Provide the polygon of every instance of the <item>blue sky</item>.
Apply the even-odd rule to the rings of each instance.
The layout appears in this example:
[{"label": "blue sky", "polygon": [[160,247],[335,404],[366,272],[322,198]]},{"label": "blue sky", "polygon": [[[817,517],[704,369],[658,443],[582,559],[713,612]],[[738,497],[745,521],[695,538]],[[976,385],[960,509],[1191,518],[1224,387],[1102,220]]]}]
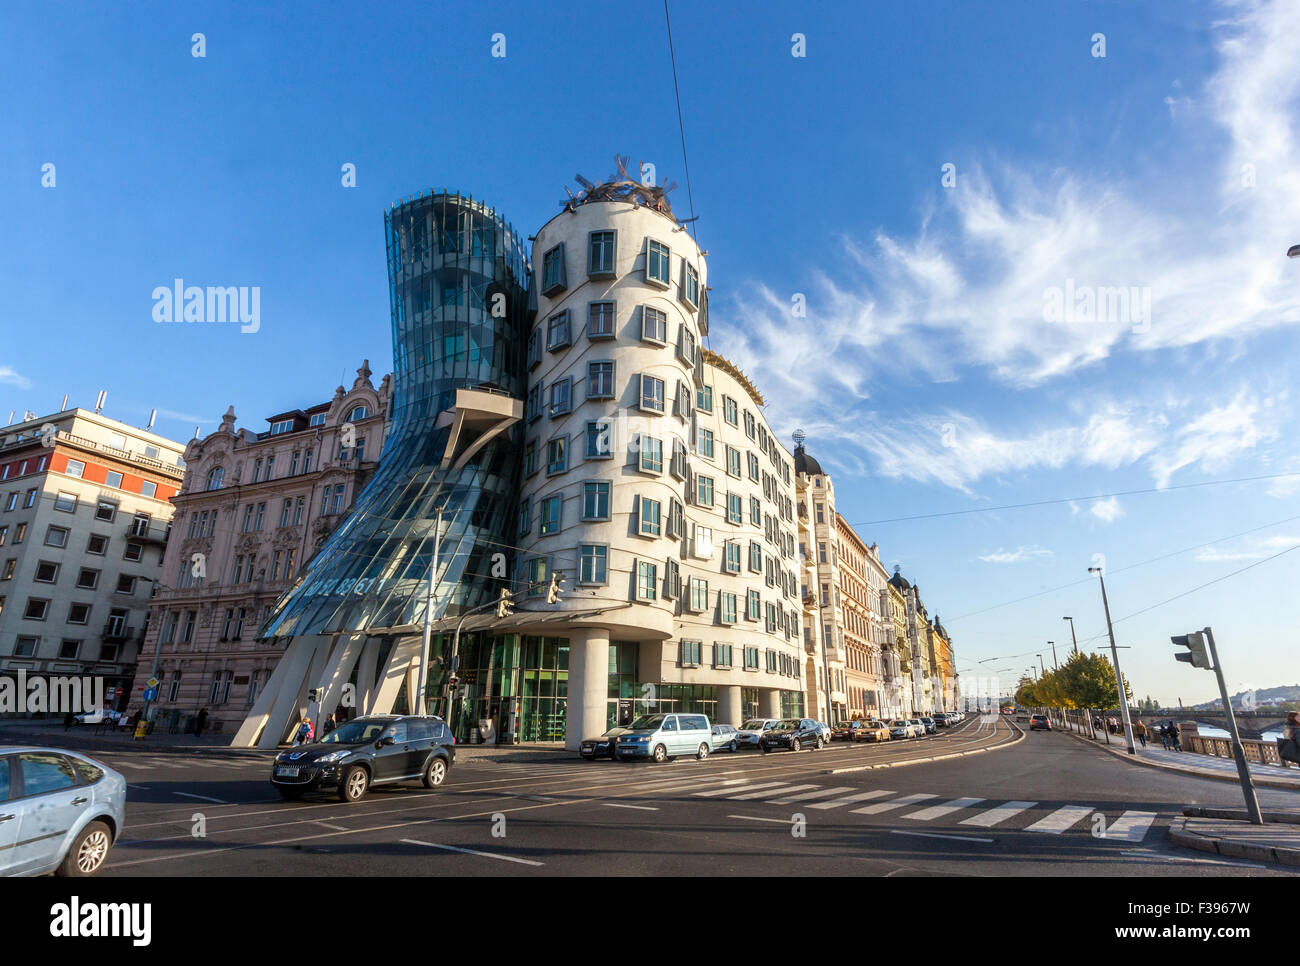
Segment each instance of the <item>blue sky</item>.
[{"label": "blue sky", "polygon": [[[1282,256],[1300,237],[1300,3],[1001,3],[671,5],[699,241],[709,252],[714,347],[745,367],[769,397],[768,417],[786,438],[798,426],[837,481],[841,511],[913,579],[955,637],[961,666],[1016,673],[1069,638],[1067,613],[1087,640],[1105,631],[1097,586],[1086,582],[1005,607],[986,608],[1083,579],[1094,554],[1105,555],[1114,617],[1123,617],[1300,543],[1300,478],[1188,489],[1183,484],[1299,471],[1294,366],[1300,310],[1300,263]],[[324,401],[366,356],[379,377],[391,364],[381,212],[396,198],[446,185],[490,200],[526,235],[554,214],[575,173],[604,178],[617,151],[655,164],[682,215],[688,204],[663,20],[658,10],[594,4],[399,4],[266,4],[244,12],[219,4],[17,4],[10,4],[0,63],[6,110],[0,126],[0,330],[0,412],[55,409],[65,391],[81,406],[108,389],[108,415],[142,425],[157,406],[159,430],[180,439],[211,430],[230,403],[247,426],[283,409]],[[1174,663],[1167,635],[1214,625],[1232,687],[1296,684],[1298,551],[1116,625],[1126,669],[1137,693],[1193,702],[1213,696],[1212,675]],[[191,284],[261,286],[261,330],[154,324],[151,291],[179,276]],[[1120,286],[1149,294],[1150,317],[1058,322],[1046,317],[1047,292]],[[1155,494],[885,524],[882,519],[1157,487]],[[342,164],[356,164],[357,188],[340,186]],[[491,58],[492,34],[506,34],[506,58]],[[206,58],[191,57],[193,33],[205,34]],[[792,57],[792,34],[805,34],[807,57]],[[55,164],[55,188],[40,185],[45,163]]]}]

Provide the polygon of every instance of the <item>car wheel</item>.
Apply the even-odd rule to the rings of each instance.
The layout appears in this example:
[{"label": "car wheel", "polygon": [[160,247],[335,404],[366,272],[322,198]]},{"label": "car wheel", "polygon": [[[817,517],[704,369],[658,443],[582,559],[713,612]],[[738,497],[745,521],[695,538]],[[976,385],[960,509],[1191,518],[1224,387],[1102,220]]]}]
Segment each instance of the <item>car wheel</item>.
[{"label": "car wheel", "polygon": [[661,744],[655,747],[653,751],[653,760],[657,763],[664,763],[668,757],[665,746]]},{"label": "car wheel", "polygon": [[703,761],[707,758],[710,752],[709,745],[702,742],[697,750],[696,756],[697,760]]},{"label": "car wheel", "polygon": [[345,802],[355,802],[364,797],[368,789],[369,781],[369,776],[365,768],[358,766],[352,766],[344,772],[339,786],[338,797]]},{"label": "car wheel", "polygon": [[106,860],[112,845],[112,836],[109,828],[105,823],[98,821],[91,821],[75,839],[55,874],[62,877],[88,877],[97,873]]},{"label": "car wheel", "polygon": [[824,745],[824,740],[820,737],[816,740],[815,747],[816,750],[821,750]]},{"label": "car wheel", "polygon": [[284,800],[296,800],[302,797],[304,790],[300,788],[290,788],[281,786],[277,786],[279,792]]},{"label": "car wheel", "polygon": [[440,756],[434,756],[427,765],[422,778],[423,783],[426,788],[432,789],[442,785],[447,775],[447,762]]},{"label": "car wheel", "polygon": [[801,750],[801,746],[800,742],[797,738],[792,740],[790,747],[792,751],[797,753]]},{"label": "car wheel", "polygon": [[729,744],[729,751],[733,753],[737,752],[738,748],[737,742],[733,739]]}]

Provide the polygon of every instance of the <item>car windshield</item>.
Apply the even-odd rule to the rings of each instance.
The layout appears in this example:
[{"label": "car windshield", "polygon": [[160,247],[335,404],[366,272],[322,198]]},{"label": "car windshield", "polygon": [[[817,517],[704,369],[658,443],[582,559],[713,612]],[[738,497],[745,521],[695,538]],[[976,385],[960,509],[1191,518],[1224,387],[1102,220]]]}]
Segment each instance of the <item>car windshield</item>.
[{"label": "car windshield", "polygon": [[387,720],[364,719],[358,719],[342,725],[323,737],[322,743],[361,744],[377,739],[389,723]]},{"label": "car windshield", "polygon": [[767,721],[763,719],[754,719],[744,723],[741,730],[752,731],[762,731],[767,725]]},{"label": "car windshield", "polygon": [[633,730],[656,730],[661,727],[667,715],[659,714],[652,715],[644,715],[635,719],[629,727]]},{"label": "car windshield", "polygon": [[891,727],[900,728],[906,726],[907,722],[903,720],[895,720],[891,722]]},{"label": "car windshield", "polygon": [[789,731],[798,730],[800,726],[800,720],[796,719],[788,719],[777,722],[773,725],[772,730],[779,731]]}]

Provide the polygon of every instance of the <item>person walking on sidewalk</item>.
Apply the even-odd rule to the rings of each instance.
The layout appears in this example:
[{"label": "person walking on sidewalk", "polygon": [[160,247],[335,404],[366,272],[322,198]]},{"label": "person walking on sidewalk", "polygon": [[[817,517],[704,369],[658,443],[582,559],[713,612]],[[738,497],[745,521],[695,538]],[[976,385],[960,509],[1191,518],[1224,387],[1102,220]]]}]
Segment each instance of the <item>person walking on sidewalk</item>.
[{"label": "person walking on sidewalk", "polygon": [[208,715],[207,708],[201,709],[196,718],[194,732],[196,739],[200,737],[206,726]]},{"label": "person walking on sidewalk", "polygon": [[1180,737],[1180,730],[1178,725],[1171,720],[1167,724],[1170,739],[1170,743],[1173,750],[1181,752]]},{"label": "person walking on sidewalk", "polygon": [[1168,728],[1164,724],[1160,724],[1157,728],[1160,739],[1162,744],[1162,748],[1166,751],[1170,749],[1170,741]]},{"label": "person walking on sidewalk", "polygon": [[1146,738],[1147,730],[1145,725],[1139,718],[1134,724],[1133,728],[1134,732],[1140,743],[1142,748],[1146,748]]}]

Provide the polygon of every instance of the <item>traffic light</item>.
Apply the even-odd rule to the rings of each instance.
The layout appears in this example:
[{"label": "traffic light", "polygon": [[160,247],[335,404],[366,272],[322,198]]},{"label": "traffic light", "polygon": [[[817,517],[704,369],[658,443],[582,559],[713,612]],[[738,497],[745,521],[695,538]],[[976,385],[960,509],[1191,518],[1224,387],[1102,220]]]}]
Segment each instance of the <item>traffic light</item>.
[{"label": "traffic light", "polygon": [[1178,661],[1188,663],[1197,668],[1212,669],[1213,666],[1209,656],[1203,632],[1193,632],[1186,635],[1171,637],[1171,641],[1178,647],[1189,647],[1189,653],[1177,653],[1175,656]]},{"label": "traffic light", "polygon": [[314,688],[309,690],[308,698],[310,702],[314,703],[318,702],[319,696],[319,689]]},{"label": "traffic light", "polygon": [[500,619],[511,615],[514,610],[514,604],[507,589],[501,588],[500,595],[496,607],[496,617]]},{"label": "traffic light", "polygon": [[547,590],[546,601],[549,605],[556,603],[560,600],[561,588],[565,578],[562,573],[554,572]]}]

